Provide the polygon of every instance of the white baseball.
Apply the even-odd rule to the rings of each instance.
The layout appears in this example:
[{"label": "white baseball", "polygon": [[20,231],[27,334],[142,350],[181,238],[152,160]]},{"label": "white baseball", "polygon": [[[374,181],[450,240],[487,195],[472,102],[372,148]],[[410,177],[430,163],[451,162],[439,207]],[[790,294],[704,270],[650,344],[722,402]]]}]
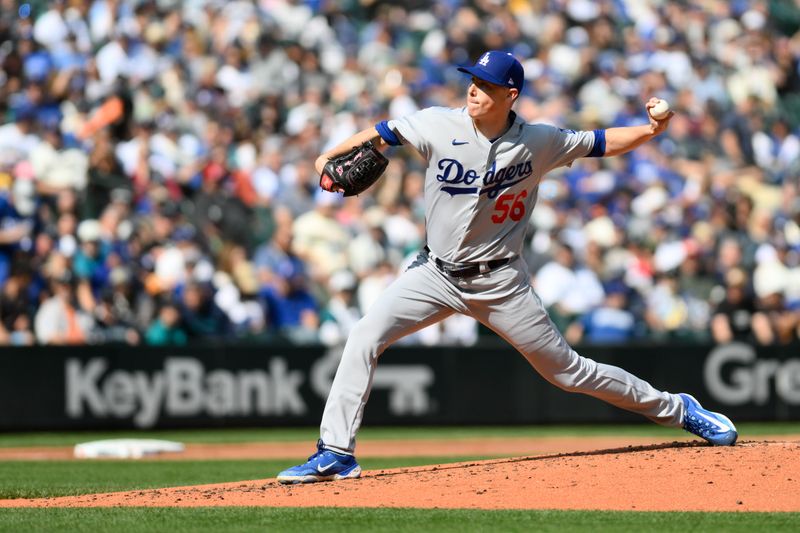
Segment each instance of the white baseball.
[{"label": "white baseball", "polygon": [[649,110],[650,115],[657,120],[661,120],[667,117],[670,108],[668,102],[663,99],[659,99],[655,105]]}]

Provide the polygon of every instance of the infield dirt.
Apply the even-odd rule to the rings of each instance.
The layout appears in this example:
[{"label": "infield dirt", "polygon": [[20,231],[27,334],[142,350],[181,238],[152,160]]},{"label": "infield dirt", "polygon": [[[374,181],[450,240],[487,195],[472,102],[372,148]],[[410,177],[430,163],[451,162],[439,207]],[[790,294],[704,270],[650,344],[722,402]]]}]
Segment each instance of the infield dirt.
[{"label": "infield dirt", "polygon": [[0,507],[230,506],[475,508],[486,509],[572,509],[662,511],[800,511],[800,441],[783,437],[781,441],[744,441],[733,447],[716,448],[695,442],[676,442],[579,451],[564,454],[544,453],[531,456],[388,470],[367,471],[361,479],[308,485],[282,486],[271,479],[221,484],[42,499],[0,500]]}]

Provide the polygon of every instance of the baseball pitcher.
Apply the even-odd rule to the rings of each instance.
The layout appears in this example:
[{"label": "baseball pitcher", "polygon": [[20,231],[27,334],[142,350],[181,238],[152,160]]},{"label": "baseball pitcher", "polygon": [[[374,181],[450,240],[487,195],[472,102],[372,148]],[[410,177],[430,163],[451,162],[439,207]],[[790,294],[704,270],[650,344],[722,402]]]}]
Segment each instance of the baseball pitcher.
[{"label": "baseball pitcher", "polygon": [[[703,409],[691,395],[663,392],[624,370],[577,355],[554,326],[529,282],[529,270],[521,256],[524,233],[543,175],[580,157],[606,157],[624,154],[665,131],[674,112],[658,120],[650,115],[649,124],[592,131],[575,131],[524,122],[511,110],[524,83],[523,66],[509,53],[488,50],[473,66],[458,68],[471,77],[464,108],[426,108],[401,119],[380,122],[320,156],[316,163],[322,189],[356,195],[376,181],[387,165],[380,148],[402,145],[411,146],[427,160],[425,191],[427,243],[412,265],[385,291],[349,335],[324,411],[316,453],[305,463],[279,473],[280,483],[299,483],[360,477],[361,469],[354,457],[357,433],[361,423],[379,356],[388,346],[404,336],[459,312],[470,316],[489,327],[517,349],[543,377],[563,390],[587,394],[666,426],[681,427],[715,445],[733,445],[737,438],[736,428],[726,416]],[[648,112],[658,99],[653,98],[645,104]]]}]

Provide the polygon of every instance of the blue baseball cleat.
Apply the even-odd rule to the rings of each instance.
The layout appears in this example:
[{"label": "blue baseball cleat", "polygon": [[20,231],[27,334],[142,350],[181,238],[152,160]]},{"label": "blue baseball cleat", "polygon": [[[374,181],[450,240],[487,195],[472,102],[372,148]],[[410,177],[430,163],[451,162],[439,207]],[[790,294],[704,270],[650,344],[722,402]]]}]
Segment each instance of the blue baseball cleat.
[{"label": "blue baseball cleat", "polygon": [[338,453],[325,449],[321,439],[317,444],[317,452],[312,455],[305,464],[295,466],[283,471],[278,474],[277,479],[281,484],[311,483],[315,482],[357,478],[361,476],[361,468],[353,456]]},{"label": "blue baseball cleat", "polygon": [[735,444],[738,434],[733,423],[724,415],[704,409],[694,397],[688,394],[679,394],[684,403],[684,409],[683,428],[687,431],[704,439],[714,446],[730,446]]}]

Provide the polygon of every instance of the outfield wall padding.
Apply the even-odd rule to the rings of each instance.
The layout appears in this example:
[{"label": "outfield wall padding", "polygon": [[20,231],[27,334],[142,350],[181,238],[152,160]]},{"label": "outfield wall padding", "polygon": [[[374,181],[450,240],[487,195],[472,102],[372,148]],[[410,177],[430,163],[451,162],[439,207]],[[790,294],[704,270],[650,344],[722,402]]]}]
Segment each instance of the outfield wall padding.
[{"label": "outfield wall padding", "polygon": [[[245,346],[209,346],[165,348],[116,346],[4,348],[0,361],[0,430],[224,427],[317,425],[341,351],[320,346],[299,347],[283,345]],[[564,392],[543,380],[516,351],[504,344],[487,343],[476,347],[428,347],[393,346],[382,355],[365,415],[365,425],[536,424],[543,423],[614,423],[638,421],[642,418],[586,396]],[[709,408],[721,410],[736,420],[800,420],[800,355],[796,347],[760,348],[738,343],[723,346],[669,345],[582,347],[580,353],[595,360],[625,368],[663,390],[691,393]]]}]

